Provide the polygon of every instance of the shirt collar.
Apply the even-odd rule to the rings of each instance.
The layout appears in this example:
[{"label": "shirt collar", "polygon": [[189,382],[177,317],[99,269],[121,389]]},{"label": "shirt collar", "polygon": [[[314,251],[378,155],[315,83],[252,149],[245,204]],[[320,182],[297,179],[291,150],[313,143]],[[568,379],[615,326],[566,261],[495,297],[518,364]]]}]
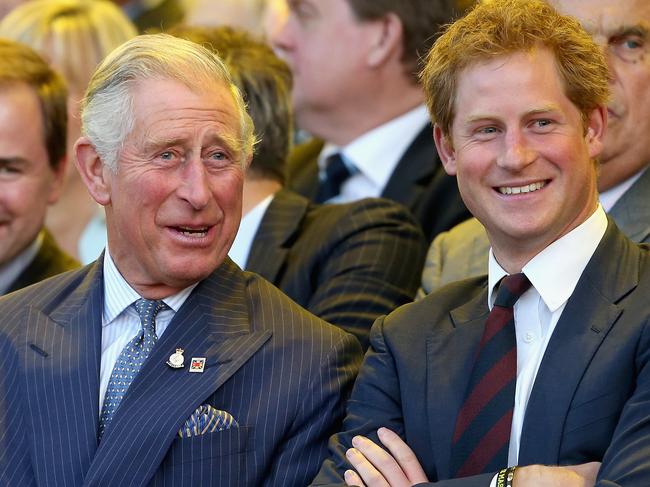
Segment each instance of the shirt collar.
[{"label": "shirt collar", "polygon": [[[103,262],[104,270],[103,274],[104,280],[104,312],[103,327],[109,324],[141,297],[130,285],[121,274],[117,268],[113,260],[107,246],[104,256]],[[174,313],[178,311],[187,298],[198,283],[194,283],[181,291],[162,300]]]},{"label": "shirt collar", "polygon": [[12,284],[31,263],[39,252],[44,238],[44,231],[41,231],[30,245],[10,261],[0,267],[0,295],[6,293]]},{"label": "shirt collar", "polygon": [[383,124],[367,132],[344,147],[339,147],[326,142],[319,156],[318,163],[320,171],[324,171],[327,157],[338,152],[346,163],[353,165],[356,170],[362,173],[378,187],[383,189],[401,158],[411,143],[420,132],[430,121],[425,105],[420,105],[410,111]]},{"label": "shirt collar", "polygon": [[627,191],[641,176],[647,168],[644,168],[626,180],[611,188],[599,194],[599,199],[601,204],[606,212],[610,212],[617,202]]},{"label": "shirt collar", "polygon": [[[545,248],[525,265],[522,270],[551,312],[556,310],[567,301],[573,292],[585,268],[605,233],[607,226],[607,218],[602,206],[598,205],[597,209],[587,220],[565,235]],[[489,255],[488,278],[488,304],[491,310],[496,297],[493,292],[497,284],[508,273],[498,264],[490,248]]]},{"label": "shirt collar", "polygon": [[241,268],[245,268],[252,245],[255,236],[268,207],[271,203],[275,195],[271,194],[264,199],[242,217],[238,231],[231,247],[228,253],[229,257]]}]

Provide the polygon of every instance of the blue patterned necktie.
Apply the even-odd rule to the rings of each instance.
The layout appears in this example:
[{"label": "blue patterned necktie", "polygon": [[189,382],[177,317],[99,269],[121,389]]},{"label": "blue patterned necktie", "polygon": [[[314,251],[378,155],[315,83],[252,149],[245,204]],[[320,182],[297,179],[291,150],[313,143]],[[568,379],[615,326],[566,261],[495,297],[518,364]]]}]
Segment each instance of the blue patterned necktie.
[{"label": "blue patterned necktie", "polygon": [[99,439],[101,440],[105,430],[112,420],[113,416],[128,388],[146,360],[157,340],[155,329],[155,318],[158,312],[166,306],[163,301],[157,300],[138,299],[134,304],[141,320],[141,329],[138,334],[129,341],[121,352],[112,371],[105,397],[99,422]]}]

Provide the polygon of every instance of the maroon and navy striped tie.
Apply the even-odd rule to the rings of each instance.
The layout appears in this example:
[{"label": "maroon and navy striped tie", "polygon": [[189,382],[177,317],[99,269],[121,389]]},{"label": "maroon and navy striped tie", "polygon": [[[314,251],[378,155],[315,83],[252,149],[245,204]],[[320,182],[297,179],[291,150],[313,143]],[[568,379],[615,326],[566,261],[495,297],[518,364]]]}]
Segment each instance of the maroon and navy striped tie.
[{"label": "maroon and navy striped tie", "polygon": [[455,478],[496,471],[507,466],[508,452],[514,402],[517,366],[516,337],[514,323],[514,305],[521,295],[530,288],[531,283],[523,273],[503,277],[500,284],[494,306],[488,316],[471,375],[464,402],[457,417],[452,445],[451,468]]}]

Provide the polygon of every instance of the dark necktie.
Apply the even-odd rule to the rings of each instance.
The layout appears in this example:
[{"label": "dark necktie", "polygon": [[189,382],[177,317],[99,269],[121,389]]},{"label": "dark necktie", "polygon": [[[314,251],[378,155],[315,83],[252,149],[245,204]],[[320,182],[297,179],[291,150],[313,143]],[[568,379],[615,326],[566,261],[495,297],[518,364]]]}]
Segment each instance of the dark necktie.
[{"label": "dark necktie", "polygon": [[149,355],[157,339],[155,328],[155,318],[158,312],[166,306],[161,300],[154,301],[140,298],[134,304],[139,315],[141,323],[141,328],[138,334],[128,342],[121,352],[112,371],[105,397],[99,423],[99,439],[101,439],[106,428],[110,423],[117,408],[121,402],[127,390]]},{"label": "dark necktie", "polygon": [[513,414],[517,367],[516,338],[514,322],[514,305],[521,295],[532,285],[523,272],[502,278],[494,305],[488,316],[471,375],[464,402],[456,420],[452,449],[451,465],[454,477],[464,477],[499,470],[507,465],[509,443]]},{"label": "dark necktie", "polygon": [[327,158],[325,168],[325,179],[320,182],[319,189],[315,199],[316,203],[323,203],[340,193],[341,187],[347,178],[352,174],[342,159],[340,153],[335,153]]}]

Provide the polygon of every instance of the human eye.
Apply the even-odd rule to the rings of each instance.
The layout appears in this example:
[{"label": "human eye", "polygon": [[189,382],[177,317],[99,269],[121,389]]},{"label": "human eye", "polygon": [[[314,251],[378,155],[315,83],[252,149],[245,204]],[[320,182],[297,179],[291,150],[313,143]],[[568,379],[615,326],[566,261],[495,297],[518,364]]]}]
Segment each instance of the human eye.
[{"label": "human eye", "polygon": [[167,164],[172,163],[176,161],[180,158],[180,154],[177,151],[169,149],[161,151],[157,154],[156,159],[161,162]]},{"label": "human eye", "polygon": [[490,140],[497,136],[499,132],[498,126],[490,125],[485,125],[483,126],[479,126],[474,129],[473,133],[475,138],[479,140]]},{"label": "human eye", "polygon": [[609,46],[616,56],[627,62],[634,62],[639,60],[644,53],[646,48],[646,36],[644,33],[635,31],[612,37],[609,42]]},{"label": "human eye", "polygon": [[0,161],[0,177],[4,179],[10,179],[18,176],[24,172],[21,164],[13,162],[4,160],[6,161]]},{"label": "human eye", "polygon": [[290,2],[290,10],[295,14],[298,19],[302,21],[306,21],[315,16],[316,12],[314,6],[310,3],[304,0],[296,0]]},{"label": "human eye", "polygon": [[551,129],[553,125],[553,121],[551,119],[545,118],[534,119],[531,125],[533,128],[540,132],[546,132],[550,130]]},{"label": "human eye", "polygon": [[216,169],[220,169],[228,166],[232,163],[233,159],[229,152],[221,149],[209,150],[204,157],[205,162],[208,166]]}]

